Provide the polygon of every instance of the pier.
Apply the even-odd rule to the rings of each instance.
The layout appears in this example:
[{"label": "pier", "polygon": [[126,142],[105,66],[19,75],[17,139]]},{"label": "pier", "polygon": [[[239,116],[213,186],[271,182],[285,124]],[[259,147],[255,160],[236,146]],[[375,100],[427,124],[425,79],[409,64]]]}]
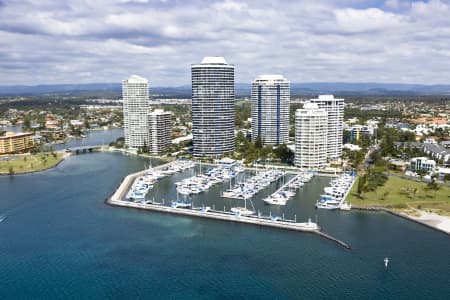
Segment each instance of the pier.
[{"label": "pier", "polygon": [[272,196],[282,191],[288,187],[289,187],[289,185],[300,177],[302,176],[302,174],[298,174],[292,178],[278,189],[273,193],[270,195]]},{"label": "pier", "polygon": [[[281,176],[275,179],[271,178],[266,186],[261,186],[257,187],[254,183],[255,179],[261,180],[263,178],[260,176],[266,176],[270,171],[266,170],[261,173],[249,178],[244,182],[240,184],[242,184],[241,191],[237,194],[232,190],[231,183],[231,178],[230,181],[230,189],[227,191],[223,191],[220,193],[220,197],[233,199],[237,199],[241,200],[250,199],[262,190],[267,188],[272,183],[277,181],[286,176],[285,172],[281,171]],[[233,189],[237,189],[240,187],[236,183]],[[250,184],[250,188],[244,188]],[[248,193],[249,191],[250,195],[244,195]],[[253,191],[250,193],[250,189]]]},{"label": "pier", "polygon": [[346,201],[347,198],[353,187],[355,183],[358,179],[358,176],[354,176],[354,178],[352,180],[351,185],[350,183],[349,187],[342,198],[341,202],[340,200],[340,204],[341,206],[343,202]]},{"label": "pier", "polygon": [[[182,208],[176,208],[158,204],[147,204],[127,201],[123,200],[127,192],[134,180],[139,176],[142,176],[150,170],[144,170],[129,175],[124,178],[118,187],[111,196],[106,199],[105,203],[114,206],[148,210],[163,213],[168,213],[193,217],[198,217],[224,221],[235,222],[288,230],[300,232],[307,232],[316,233],[320,236],[326,238],[335,242],[346,249],[350,249],[350,246],[343,242],[320,231],[320,228],[317,224],[310,221],[302,223],[294,221],[268,217],[264,216],[244,216],[224,211],[210,210],[206,210],[199,208],[190,209]],[[170,162],[150,169],[154,171],[169,167],[172,162]]]}]

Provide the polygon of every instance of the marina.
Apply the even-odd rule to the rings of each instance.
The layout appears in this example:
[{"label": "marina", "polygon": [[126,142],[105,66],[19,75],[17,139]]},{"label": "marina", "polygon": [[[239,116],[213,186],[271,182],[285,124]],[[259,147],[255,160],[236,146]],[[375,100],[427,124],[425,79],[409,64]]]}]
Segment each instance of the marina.
[{"label": "marina", "polygon": [[316,208],[331,210],[336,210],[338,209],[347,211],[351,209],[351,204],[346,202],[347,196],[356,180],[357,177],[352,174],[342,174],[337,178],[333,179],[330,183],[330,185],[324,188],[324,194],[320,195],[320,199],[315,204]]},{"label": "marina", "polygon": [[[422,299],[438,299],[449,290],[445,275],[449,264],[443,263],[442,254],[449,251],[450,243],[448,236],[424,226],[383,212],[356,211],[350,213],[314,209],[314,204],[331,178],[318,175],[297,192],[295,196],[283,207],[263,205],[262,199],[280,187],[275,182],[252,199],[256,209],[267,215],[282,215],[305,222],[310,217],[316,223],[315,213],[321,231],[307,232],[153,211],[137,208],[105,205],[104,201],[120,184],[125,176],[143,170],[149,162],[148,158],[123,155],[119,153],[99,152],[87,155],[71,156],[56,168],[45,172],[0,180],[0,189],[4,196],[0,213],[8,217],[0,224],[1,236],[2,270],[8,275],[2,283],[2,299],[52,299],[64,296],[75,298],[104,298],[119,297],[179,299],[188,298],[231,298],[244,295],[250,299],[348,298],[350,291],[357,299],[406,299],[412,296]],[[217,210],[227,209],[245,201],[221,198],[219,192],[228,184],[224,183],[192,197],[195,207],[216,205]],[[176,197],[175,182],[192,175],[192,169],[160,179],[149,193],[148,198],[165,199],[166,204]],[[348,251],[333,241],[318,235],[324,232],[340,239],[351,245],[352,250]],[[390,259],[387,271],[384,266],[384,256]],[[339,288],[329,289],[337,282],[342,283]],[[59,230],[49,230],[50,223]],[[152,165],[156,166],[159,162],[152,158]],[[187,284],[174,285],[174,281]],[[204,289],[212,285],[215,289]]]},{"label": "marina", "polygon": [[145,174],[137,176],[133,182],[126,196],[127,200],[135,201],[139,201],[147,203],[151,203],[151,201],[146,199],[148,192],[152,189],[154,184],[159,180],[163,178],[174,174],[178,172],[181,172],[194,167],[195,165],[192,161],[177,160],[162,168],[157,170],[150,168]]},{"label": "marina", "polygon": [[295,195],[297,190],[302,187],[305,183],[310,181],[314,175],[311,173],[300,173],[295,176],[291,179],[274,193],[268,197],[263,199],[266,204],[273,205],[286,205],[286,202]]},{"label": "marina", "polygon": [[201,174],[201,164],[199,168],[200,169],[199,174],[185,179],[174,184],[177,186],[177,193],[184,195],[198,194],[206,191],[214,185],[222,183],[227,180],[229,180],[231,185],[231,180],[237,176],[237,174],[244,171],[244,169],[234,164],[225,166],[221,165],[215,168],[210,168],[205,172]]},{"label": "marina", "polygon": [[271,169],[269,170],[264,170],[260,172],[256,171],[256,175],[248,179],[243,182],[239,182],[229,189],[221,193],[221,197],[227,198],[238,199],[249,199],[256,195],[257,193],[266,188],[272,183],[280,179],[286,175],[283,171],[276,169]]},{"label": "marina", "polygon": [[[259,211],[256,214],[256,209],[251,210],[247,208],[247,198],[244,198],[245,203],[245,207],[233,207],[229,210],[226,210],[225,205],[223,210],[216,209],[215,205],[211,206],[194,206],[193,202],[187,199],[187,197],[183,200],[179,199],[167,202],[163,198],[161,202],[144,200],[132,201],[125,196],[132,190],[137,178],[139,178],[146,174],[158,174],[165,170],[169,170],[175,166],[178,162],[174,161],[151,169],[142,171],[126,176],[114,193],[110,197],[106,199],[106,203],[115,206],[125,207],[148,210],[163,213],[167,213],[225,221],[256,225],[295,231],[317,233],[321,236],[334,241],[345,248],[350,249],[349,245],[320,231],[320,228],[317,222],[312,222],[310,217],[306,222],[297,222],[297,218],[295,214],[293,219],[286,218],[283,212],[280,217],[270,211],[269,215],[265,215]],[[300,182],[310,180],[312,176],[301,173],[294,177],[281,187],[281,189],[289,187],[293,188],[295,183],[299,188]],[[263,171],[264,178],[271,178],[280,177],[284,174],[280,171],[268,170],[270,171]],[[274,177],[268,177],[269,174]]]}]

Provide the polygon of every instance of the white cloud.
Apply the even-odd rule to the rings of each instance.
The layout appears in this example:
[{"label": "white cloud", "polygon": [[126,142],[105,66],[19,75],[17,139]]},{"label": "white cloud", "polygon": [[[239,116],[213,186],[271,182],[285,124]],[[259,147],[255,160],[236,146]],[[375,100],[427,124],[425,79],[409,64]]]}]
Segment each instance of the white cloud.
[{"label": "white cloud", "polygon": [[152,85],[179,85],[189,83],[191,63],[198,63],[205,55],[223,55],[231,63],[236,65],[237,82],[249,82],[260,73],[282,73],[293,82],[328,81],[375,81],[437,83],[444,83],[450,75],[450,7],[448,3],[436,0],[408,3],[398,0],[387,0],[378,7],[372,7],[359,1],[283,1],[281,10],[280,3],[267,0],[258,1],[217,1],[213,2],[100,0],[94,1],[76,0],[60,2],[56,1],[30,0],[18,2],[6,3],[0,10],[0,69],[3,84],[28,84],[48,82],[118,82],[130,74],[137,73],[149,78]]},{"label": "white cloud", "polygon": [[338,27],[334,28],[340,32],[356,33],[357,32],[367,32],[385,30],[395,30],[403,24],[403,17],[392,13],[386,12],[376,8],[370,8],[362,10],[358,9],[347,8],[345,9],[339,9],[335,11],[336,21],[333,25]]}]

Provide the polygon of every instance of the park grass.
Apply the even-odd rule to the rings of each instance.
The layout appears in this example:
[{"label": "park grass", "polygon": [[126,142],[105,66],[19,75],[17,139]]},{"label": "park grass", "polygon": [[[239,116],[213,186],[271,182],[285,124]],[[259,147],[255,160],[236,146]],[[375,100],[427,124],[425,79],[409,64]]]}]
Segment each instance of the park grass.
[{"label": "park grass", "polygon": [[61,153],[56,153],[53,155],[49,153],[44,153],[46,154],[41,154],[21,156],[9,156],[10,160],[4,160],[0,161],[0,174],[10,174],[10,169],[12,166],[13,174],[17,174],[40,171],[51,168],[58,164],[65,156]]},{"label": "park grass", "polygon": [[437,214],[450,216],[450,187],[440,185],[439,191],[426,190],[427,184],[422,182],[418,182],[393,176],[389,176],[388,180],[384,186],[378,187],[376,191],[362,194],[362,198],[358,196],[357,191],[358,181],[354,184],[347,198],[348,201],[357,206],[365,207],[378,206],[408,213],[413,214],[416,209],[437,213]]}]

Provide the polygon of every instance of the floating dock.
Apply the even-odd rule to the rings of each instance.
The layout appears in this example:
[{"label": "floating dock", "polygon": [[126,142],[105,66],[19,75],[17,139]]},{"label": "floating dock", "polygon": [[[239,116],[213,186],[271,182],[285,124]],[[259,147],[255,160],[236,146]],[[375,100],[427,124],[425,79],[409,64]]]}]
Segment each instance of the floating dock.
[{"label": "floating dock", "polygon": [[358,176],[355,176],[352,180],[352,181],[344,195],[341,200],[339,205],[341,206],[344,201],[346,201],[347,198],[353,187],[355,183],[358,179]]},{"label": "floating dock", "polygon": [[[220,193],[220,197],[225,198],[243,200],[245,200],[245,197],[241,195],[236,195],[234,192],[230,191],[221,191]],[[258,190],[251,196],[247,197],[247,199],[251,199],[252,198],[261,191],[269,187],[267,186]],[[281,177],[272,181],[271,180],[269,185],[277,181],[286,176],[286,173],[285,173],[281,175]],[[257,174],[252,177],[248,178],[243,184],[245,185],[247,182],[248,181],[255,179],[254,178],[260,176]]]},{"label": "floating dock", "polygon": [[[158,204],[147,204],[125,201],[124,198],[128,190],[136,177],[143,175],[149,171],[148,169],[126,176],[121,183],[111,196],[104,201],[109,205],[148,210],[163,213],[169,213],[194,217],[198,217],[249,224],[270,227],[295,231],[316,233],[321,236],[331,240],[337,243],[347,249],[351,249],[349,245],[320,231],[320,227],[315,223],[309,221],[304,223],[301,223],[290,220],[278,219],[261,216],[243,216],[227,212],[212,210],[205,211],[200,209],[175,208]],[[154,171],[168,167],[172,162],[152,168]]]},{"label": "floating dock", "polygon": [[273,193],[269,196],[272,196],[286,189],[289,185],[300,177],[302,176],[302,174],[298,174],[296,175],[287,182],[284,184]]}]

